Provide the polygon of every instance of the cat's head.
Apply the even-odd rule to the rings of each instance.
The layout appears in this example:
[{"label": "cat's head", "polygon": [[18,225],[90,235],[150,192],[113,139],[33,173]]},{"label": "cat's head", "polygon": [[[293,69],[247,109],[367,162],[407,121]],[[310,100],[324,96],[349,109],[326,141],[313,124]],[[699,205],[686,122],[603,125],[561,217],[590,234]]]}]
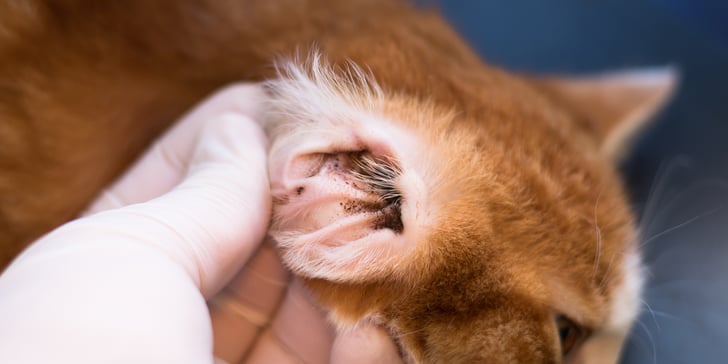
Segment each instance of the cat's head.
[{"label": "cat's head", "polygon": [[279,78],[267,84],[272,97],[266,125],[272,140],[269,165],[274,203],[272,231],[286,264],[305,280],[320,302],[330,310],[333,322],[343,330],[365,320],[384,326],[398,344],[404,358],[412,362],[560,363],[589,361],[614,362],[639,309],[642,275],[633,218],[613,164],[631,135],[666,96],[671,82],[664,75],[648,78],[622,74],[581,80],[531,79],[514,76],[483,66],[482,91],[474,83],[454,92],[453,103],[380,85],[375,76],[352,64],[332,66],[315,56],[281,65]]}]

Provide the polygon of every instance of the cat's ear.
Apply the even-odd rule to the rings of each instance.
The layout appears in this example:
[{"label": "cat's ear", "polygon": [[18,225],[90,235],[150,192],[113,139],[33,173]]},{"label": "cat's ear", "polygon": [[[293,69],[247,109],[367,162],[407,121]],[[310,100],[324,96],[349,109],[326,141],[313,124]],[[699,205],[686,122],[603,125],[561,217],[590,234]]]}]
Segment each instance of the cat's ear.
[{"label": "cat's ear", "polygon": [[424,218],[421,180],[403,168],[413,153],[416,138],[408,131],[401,129],[382,116],[384,94],[374,78],[354,64],[341,67],[331,65],[316,52],[302,63],[296,60],[279,64],[280,77],[267,82],[266,86],[270,96],[264,124],[272,143],[269,150],[269,173],[274,210],[270,233],[277,242],[283,260],[292,271],[305,278],[351,283],[404,276],[416,248],[417,234]]},{"label": "cat's ear", "polygon": [[577,122],[596,139],[603,154],[613,161],[619,161],[627,151],[636,135],[651,121],[675,90],[679,74],[674,68],[665,67],[613,72],[590,76],[542,78],[539,83],[556,102],[564,104],[576,117]]}]

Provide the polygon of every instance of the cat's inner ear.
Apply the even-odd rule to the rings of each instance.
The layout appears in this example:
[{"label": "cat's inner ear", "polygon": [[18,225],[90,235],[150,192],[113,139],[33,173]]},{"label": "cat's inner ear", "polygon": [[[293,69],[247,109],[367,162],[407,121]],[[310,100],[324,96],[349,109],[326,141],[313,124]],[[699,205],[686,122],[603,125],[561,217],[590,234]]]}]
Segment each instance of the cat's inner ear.
[{"label": "cat's inner ear", "polygon": [[273,218],[270,233],[277,240],[283,259],[291,270],[302,276],[340,282],[360,282],[372,279],[395,278],[406,271],[407,257],[413,253],[417,234],[422,231],[426,200],[422,180],[412,166],[422,159],[419,144],[410,131],[394,125],[381,110],[384,98],[374,80],[353,65],[348,69],[332,67],[315,55],[305,63],[291,62],[281,65],[281,77],[266,84],[271,96],[266,127],[272,142],[269,152],[269,173],[274,204]]},{"label": "cat's inner ear", "polygon": [[654,117],[672,94],[677,83],[678,73],[674,68],[665,67],[612,72],[589,76],[556,77],[539,79],[537,82],[550,98],[564,106],[575,115],[580,127],[588,132],[598,143],[602,154],[615,161],[619,161],[626,153],[635,137]]}]

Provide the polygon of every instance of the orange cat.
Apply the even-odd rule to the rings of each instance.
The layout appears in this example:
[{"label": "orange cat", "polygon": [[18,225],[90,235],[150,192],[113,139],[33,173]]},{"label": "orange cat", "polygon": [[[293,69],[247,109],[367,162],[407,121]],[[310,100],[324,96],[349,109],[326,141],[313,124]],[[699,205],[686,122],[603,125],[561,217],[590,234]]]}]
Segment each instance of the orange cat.
[{"label": "orange cat", "polygon": [[0,241],[3,266],[28,242],[74,216],[185,109],[218,87],[237,80],[265,81],[272,98],[263,123],[271,136],[270,169],[275,206],[272,233],[279,242],[284,262],[306,282],[342,329],[366,319],[387,328],[407,361],[433,363],[483,362],[500,363],[616,362],[625,336],[637,314],[642,277],[633,219],[613,165],[628,140],[665,98],[672,85],[668,76],[641,77],[625,74],[578,80],[539,79],[513,75],[484,64],[437,15],[395,1],[367,0],[124,1],[33,1],[0,3]]}]

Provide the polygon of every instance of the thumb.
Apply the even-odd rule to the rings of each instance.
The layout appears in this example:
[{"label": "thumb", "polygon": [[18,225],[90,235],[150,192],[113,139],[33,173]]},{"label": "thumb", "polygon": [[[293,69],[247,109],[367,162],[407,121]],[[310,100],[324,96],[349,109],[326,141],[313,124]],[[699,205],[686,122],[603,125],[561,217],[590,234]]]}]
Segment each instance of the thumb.
[{"label": "thumb", "polygon": [[240,114],[227,113],[209,121],[201,132],[200,140],[190,162],[186,178],[170,192],[151,201],[149,208],[158,210],[168,226],[174,227],[174,233],[184,243],[171,247],[177,249],[177,254],[187,255],[182,261],[194,264],[187,271],[199,274],[200,289],[207,298],[220,289],[250,257],[265,236],[270,218],[271,202],[266,166],[266,137],[254,121]]},{"label": "thumb", "polygon": [[371,325],[362,325],[350,331],[344,332],[338,335],[333,344],[331,355],[331,363],[336,364],[372,364],[376,363],[389,364],[399,364],[403,363],[397,348],[387,333],[381,328]]},{"label": "thumb", "polygon": [[184,269],[206,298],[210,297],[223,287],[249,258],[263,240],[269,221],[271,210],[271,200],[266,169],[266,139],[262,131],[251,119],[239,114],[228,113],[209,119],[202,129],[185,177],[181,183],[167,193],[148,201],[98,213],[76,221],[59,229],[67,234],[96,232],[104,240],[133,242],[157,248]]}]

